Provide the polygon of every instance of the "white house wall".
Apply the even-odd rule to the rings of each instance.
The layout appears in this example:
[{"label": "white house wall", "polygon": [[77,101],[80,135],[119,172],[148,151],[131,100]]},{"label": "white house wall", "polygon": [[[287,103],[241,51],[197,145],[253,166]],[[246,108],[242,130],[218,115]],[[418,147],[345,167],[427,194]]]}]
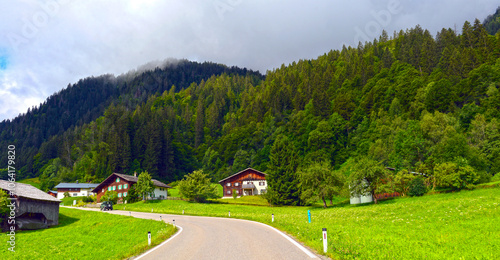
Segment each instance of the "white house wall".
[{"label": "white house wall", "polygon": [[[79,191],[68,191],[70,197],[87,196],[91,196],[95,194],[94,193],[90,191],[93,189],[82,189]],[[62,192],[58,192],[57,194],[57,198],[61,200],[62,199],[64,198],[64,193]],[[74,195],[75,193],[77,194],[76,196]]]},{"label": "white house wall", "polygon": [[[155,197],[153,198],[158,198],[163,197],[163,199],[167,198],[167,188],[163,188],[155,187],[154,193],[153,191]],[[148,197],[149,200],[152,197]],[[159,190],[162,189],[164,190]]]},{"label": "white house wall", "polygon": [[[244,184],[252,183],[256,188],[252,191],[254,192],[253,195],[260,195],[262,194],[262,190],[267,190],[267,181],[263,180],[256,180],[254,181],[243,181],[243,185]],[[264,182],[264,184],[263,186],[259,186],[259,182]],[[247,195],[249,194],[245,194],[243,195]],[[242,191],[245,192],[245,190]]]}]

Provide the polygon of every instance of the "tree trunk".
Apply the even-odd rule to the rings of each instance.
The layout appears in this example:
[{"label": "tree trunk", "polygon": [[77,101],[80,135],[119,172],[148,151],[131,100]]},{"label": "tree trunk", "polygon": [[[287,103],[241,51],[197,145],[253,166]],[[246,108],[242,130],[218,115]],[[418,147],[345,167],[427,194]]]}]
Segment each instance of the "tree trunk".
[{"label": "tree trunk", "polygon": [[323,195],[322,200],[324,204],[323,207],[326,208],[327,208],[327,206],[326,201],[324,196]]},{"label": "tree trunk", "polygon": [[375,192],[373,192],[371,193],[374,203],[377,204],[378,202],[378,201],[375,195]]}]

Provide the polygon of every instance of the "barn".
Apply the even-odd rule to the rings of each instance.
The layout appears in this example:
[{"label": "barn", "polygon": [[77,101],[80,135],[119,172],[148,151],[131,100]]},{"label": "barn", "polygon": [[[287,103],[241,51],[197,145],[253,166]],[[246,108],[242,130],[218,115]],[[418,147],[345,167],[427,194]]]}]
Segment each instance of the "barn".
[{"label": "barn", "polygon": [[19,183],[15,183],[3,180],[0,180],[0,188],[10,194],[11,194],[10,199],[15,205],[15,223],[18,229],[37,229],[46,228],[50,226],[58,225],[59,211],[59,206],[60,200],[28,184]]}]

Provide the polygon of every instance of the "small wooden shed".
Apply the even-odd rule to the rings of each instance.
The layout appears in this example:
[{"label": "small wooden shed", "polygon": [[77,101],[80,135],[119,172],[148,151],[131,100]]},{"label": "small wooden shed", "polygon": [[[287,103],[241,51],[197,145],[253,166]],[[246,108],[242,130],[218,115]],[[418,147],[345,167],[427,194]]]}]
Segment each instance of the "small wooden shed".
[{"label": "small wooden shed", "polygon": [[18,183],[14,183],[0,179],[0,188],[8,193],[11,199],[15,204],[15,223],[18,229],[35,229],[46,228],[54,225],[58,225],[59,209],[60,200],[28,184]]}]

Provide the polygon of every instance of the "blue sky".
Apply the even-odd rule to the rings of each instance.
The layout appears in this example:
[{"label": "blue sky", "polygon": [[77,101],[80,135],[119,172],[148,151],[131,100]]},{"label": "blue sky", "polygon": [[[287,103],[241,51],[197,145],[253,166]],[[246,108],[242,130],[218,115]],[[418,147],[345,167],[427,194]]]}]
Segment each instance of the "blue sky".
[{"label": "blue sky", "polygon": [[7,68],[8,64],[8,57],[6,56],[0,55],[0,71],[3,70],[5,70]]},{"label": "blue sky", "polygon": [[373,1],[366,0],[352,1],[328,0],[301,1],[295,0],[179,0],[88,0],[84,1],[66,0],[24,0],[19,1],[1,1],[0,32],[0,114],[0,120],[12,118],[43,102],[47,97],[81,78],[109,73],[116,75],[127,72],[151,61],[173,58],[200,61],[210,61],[245,67],[263,72],[300,59],[312,59],[332,49],[339,49],[343,44],[356,46],[358,41],[377,37],[383,28],[391,35],[393,31],[405,30],[419,24],[434,35],[442,28],[456,28],[459,32],[465,20],[483,19],[488,15],[494,13],[500,2],[491,0],[477,1],[464,0],[420,1],[387,0]]}]

